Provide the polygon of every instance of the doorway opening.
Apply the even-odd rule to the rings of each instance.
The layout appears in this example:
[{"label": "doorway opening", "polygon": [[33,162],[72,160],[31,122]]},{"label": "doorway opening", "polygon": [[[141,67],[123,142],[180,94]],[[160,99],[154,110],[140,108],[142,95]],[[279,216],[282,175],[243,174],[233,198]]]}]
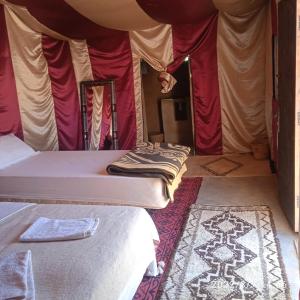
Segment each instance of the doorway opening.
[{"label": "doorway opening", "polygon": [[144,127],[145,139],[151,142],[166,142],[176,144],[186,145],[194,149],[193,121],[190,92],[190,81],[189,62],[187,58],[176,71],[172,75],[177,81],[177,82],[171,91],[165,94],[161,93],[162,88],[159,79],[160,72],[157,71],[144,61],[141,62],[142,83],[144,115]]}]

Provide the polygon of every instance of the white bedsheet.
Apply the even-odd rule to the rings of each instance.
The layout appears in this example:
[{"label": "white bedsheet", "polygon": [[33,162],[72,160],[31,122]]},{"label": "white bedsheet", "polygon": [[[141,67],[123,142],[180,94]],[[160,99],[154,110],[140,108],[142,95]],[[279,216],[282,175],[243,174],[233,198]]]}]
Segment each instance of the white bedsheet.
[{"label": "white bedsheet", "polygon": [[123,205],[138,206],[148,208],[164,208],[168,204],[168,200],[165,194],[165,188],[162,180],[158,178],[149,178],[116,176],[108,175],[106,171],[106,166],[126,153],[126,150],[112,151],[78,151],[42,152],[21,162],[0,171],[0,199],[19,200],[32,200],[39,203],[56,203],[58,199],[60,203],[102,204],[115,205]]},{"label": "white bedsheet", "polygon": [[[0,223],[0,256],[16,251],[32,250],[32,262],[36,293],[36,299],[77,300],[113,300],[122,299],[127,300],[132,298],[148,266],[155,261],[155,250],[153,240],[158,240],[158,234],[151,218],[145,210],[141,208],[105,206],[59,205],[34,205],[18,212]],[[94,236],[81,240],[40,243],[25,243],[17,242],[18,238],[36,218],[42,216],[53,218],[68,218],[99,217],[100,221],[98,229]],[[0,203],[0,211],[4,204]]]},{"label": "white bedsheet", "polygon": [[21,210],[35,204],[27,203],[16,203],[6,202],[2,202],[0,206],[0,222],[6,218]]}]

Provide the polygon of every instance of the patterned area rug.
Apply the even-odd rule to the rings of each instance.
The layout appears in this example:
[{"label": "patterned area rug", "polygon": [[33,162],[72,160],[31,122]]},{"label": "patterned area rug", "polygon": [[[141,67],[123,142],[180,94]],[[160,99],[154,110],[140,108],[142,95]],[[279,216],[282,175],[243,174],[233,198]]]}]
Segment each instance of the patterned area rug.
[{"label": "patterned area rug", "polygon": [[[166,264],[165,269],[167,271],[170,265],[170,261],[174,253],[178,241],[182,233],[184,225],[188,215],[190,206],[196,201],[200,186],[201,186],[202,178],[183,178],[181,185],[175,193],[175,199],[174,203],[170,203],[165,209],[155,210],[148,210],[154,221],[158,230],[160,238],[160,243],[157,250],[157,260],[159,261],[163,260]],[[151,300],[155,299],[161,284],[166,278],[167,272],[162,275],[157,277],[144,277],[144,278],[137,291],[134,298],[136,300]]]},{"label": "patterned area rug", "polygon": [[177,248],[169,274],[164,286],[160,299],[184,300],[193,299],[209,300],[256,299],[263,300],[267,299],[282,300],[290,299],[286,277],[282,263],[271,212],[267,206],[249,207],[223,207],[203,206],[198,204],[192,206],[186,226]]}]

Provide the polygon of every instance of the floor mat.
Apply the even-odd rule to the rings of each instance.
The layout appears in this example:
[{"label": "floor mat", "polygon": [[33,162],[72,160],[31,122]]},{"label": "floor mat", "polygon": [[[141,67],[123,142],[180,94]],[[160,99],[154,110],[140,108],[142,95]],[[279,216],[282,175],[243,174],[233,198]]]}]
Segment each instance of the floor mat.
[{"label": "floor mat", "polygon": [[257,206],[266,205],[271,209],[276,228],[277,234],[286,271],[289,283],[291,298],[294,300],[298,299],[298,295],[300,286],[299,277],[299,262],[295,247],[295,241],[298,236],[291,228],[283,212],[279,203],[279,199],[277,187],[277,176],[263,176],[259,177],[208,177],[203,179],[196,204],[218,206]]},{"label": "floor mat", "polygon": [[197,204],[192,206],[186,226],[177,248],[173,262],[160,299],[165,300],[173,299],[180,300],[186,300],[209,299],[214,300],[229,299],[270,299],[285,300],[290,299],[288,286],[271,211],[267,206],[250,206],[246,207],[240,206],[205,206]]},{"label": "floor mat", "polygon": [[152,217],[160,235],[160,243],[157,252],[157,261],[164,261],[166,265],[164,274],[156,277],[144,277],[144,278],[137,291],[134,298],[136,300],[150,300],[155,299],[162,281],[165,280],[168,268],[177,243],[180,237],[191,205],[196,201],[200,186],[201,186],[202,178],[184,178],[179,188],[175,193],[175,199],[174,203],[170,203],[165,209],[157,210],[147,210]]}]

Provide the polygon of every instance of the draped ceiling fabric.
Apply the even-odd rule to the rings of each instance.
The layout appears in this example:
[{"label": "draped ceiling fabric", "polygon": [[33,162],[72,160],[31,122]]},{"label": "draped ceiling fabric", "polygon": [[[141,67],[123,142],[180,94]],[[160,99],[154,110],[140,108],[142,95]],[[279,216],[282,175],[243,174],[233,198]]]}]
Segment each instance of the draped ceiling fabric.
[{"label": "draped ceiling fabric", "polygon": [[97,24],[110,28],[122,30],[137,30],[150,28],[159,24],[157,22],[144,12],[135,0],[123,0],[119,1],[103,0],[89,0],[88,6],[86,0],[64,0],[76,10]]},{"label": "draped ceiling fabric", "polygon": [[[0,66],[0,133],[15,132],[37,150],[73,150],[82,148],[79,89],[79,81],[98,79],[115,79],[118,117],[119,144],[122,149],[129,149],[144,139],[143,132],[143,107],[141,88],[140,59],[145,60],[154,68],[163,73],[160,78],[165,88],[170,88],[172,81],[170,75],[182,62],[185,56],[189,55],[192,75],[192,94],[193,98],[196,151],[200,154],[219,154],[223,152],[249,152],[251,143],[256,139],[271,135],[271,105],[270,24],[270,11],[266,0],[192,0],[188,2],[181,0],[93,0],[88,2],[81,0],[8,0],[1,0],[0,20],[1,24]],[[111,129],[111,118],[109,92],[106,88],[94,88],[87,93],[90,142],[90,149],[103,149],[108,141]]]}]

